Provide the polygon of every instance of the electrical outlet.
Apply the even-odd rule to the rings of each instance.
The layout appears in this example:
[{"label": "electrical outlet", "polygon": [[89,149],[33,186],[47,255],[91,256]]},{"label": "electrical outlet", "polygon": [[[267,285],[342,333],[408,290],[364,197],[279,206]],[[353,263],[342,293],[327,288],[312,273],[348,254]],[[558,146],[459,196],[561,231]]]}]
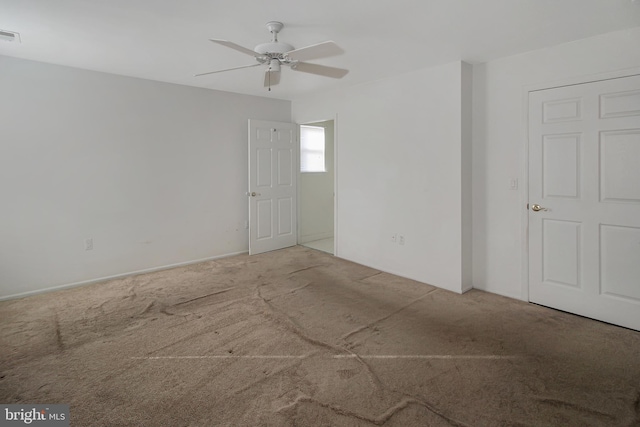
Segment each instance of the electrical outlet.
[{"label": "electrical outlet", "polygon": [[399,245],[404,245],[405,243],[405,237],[403,235],[399,235],[401,236],[398,236],[398,241]]},{"label": "electrical outlet", "polygon": [[91,238],[87,238],[89,239],[85,239],[85,251],[93,250],[93,239]]},{"label": "electrical outlet", "polygon": [[395,234],[394,233],[391,237],[391,241],[392,243],[396,243],[397,235]]}]

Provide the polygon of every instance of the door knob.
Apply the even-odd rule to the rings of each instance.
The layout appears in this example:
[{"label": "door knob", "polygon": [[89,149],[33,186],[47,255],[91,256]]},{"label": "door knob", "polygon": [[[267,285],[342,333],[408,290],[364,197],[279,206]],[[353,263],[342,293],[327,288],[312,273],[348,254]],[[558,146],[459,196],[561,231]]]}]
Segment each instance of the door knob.
[{"label": "door knob", "polygon": [[261,195],[260,193],[252,192],[251,191],[250,196],[253,197],[259,196]]},{"label": "door knob", "polygon": [[537,204],[533,204],[531,207],[532,210],[536,212],[541,211],[548,211],[548,209],[546,208],[544,208]]}]

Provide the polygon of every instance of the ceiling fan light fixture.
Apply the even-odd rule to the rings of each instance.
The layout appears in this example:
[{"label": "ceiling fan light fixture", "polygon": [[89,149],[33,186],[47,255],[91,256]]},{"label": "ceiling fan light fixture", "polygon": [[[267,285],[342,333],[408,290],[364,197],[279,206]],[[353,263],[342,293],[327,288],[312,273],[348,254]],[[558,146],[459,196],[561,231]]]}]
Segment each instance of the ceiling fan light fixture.
[{"label": "ceiling fan light fixture", "polygon": [[272,59],[269,64],[269,67],[267,71],[274,72],[280,72],[281,67],[280,62],[278,59]]}]

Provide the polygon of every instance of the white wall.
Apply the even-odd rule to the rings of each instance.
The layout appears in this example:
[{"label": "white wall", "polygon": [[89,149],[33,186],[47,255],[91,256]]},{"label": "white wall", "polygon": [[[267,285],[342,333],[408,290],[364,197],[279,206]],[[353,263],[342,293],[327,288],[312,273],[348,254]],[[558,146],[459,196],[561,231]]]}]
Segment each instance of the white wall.
[{"label": "white wall", "polygon": [[[134,271],[246,251],[246,119],[290,121],[290,102],[286,102],[160,83],[38,63],[0,56],[0,212],[0,298]],[[468,288],[468,259],[473,259],[473,287],[517,298],[527,297],[521,269],[525,254],[521,223],[523,217],[524,87],[640,66],[640,27],[595,37],[473,66],[473,118],[472,167],[465,158],[465,102],[469,102],[465,66],[456,62],[293,102],[294,121],[308,122],[337,114],[338,162],[338,256],[457,291]],[[469,233],[466,182],[472,169],[473,239],[472,257],[464,250]],[[391,244],[391,234],[404,234],[406,245]],[[509,178],[519,178],[520,190],[508,190]],[[94,238],[94,251],[84,251],[84,238]]]},{"label": "white wall", "polygon": [[[524,87],[547,82],[551,87],[555,82],[635,67],[640,67],[640,28],[635,28],[535,51],[474,66],[473,99],[473,286],[477,288],[512,297],[526,299],[527,291],[522,269],[525,253],[525,239],[522,232],[522,220],[526,202],[523,195],[523,185],[526,177],[524,167],[524,125],[525,104]],[[511,177],[518,178],[521,184],[516,192],[509,189],[508,182]]]},{"label": "white wall", "polygon": [[[0,213],[0,298],[141,270],[245,251],[248,247],[248,237],[244,225],[247,215],[247,119],[290,121],[290,102],[193,88],[75,69],[0,56]],[[94,250],[84,251],[85,238],[93,238]]]},{"label": "white wall", "polygon": [[[322,117],[333,117],[336,113],[337,185],[337,256],[458,292],[462,292],[462,86],[462,62],[447,64],[292,102],[295,122],[302,123]],[[405,244],[393,243],[390,237],[396,233],[405,237]]]},{"label": "white wall", "polygon": [[473,70],[472,65],[462,62],[461,87],[461,133],[461,181],[462,245],[462,282],[463,292],[473,288],[473,274],[472,270],[473,264],[472,241],[473,237],[472,218],[472,133],[473,129],[472,125],[473,121],[472,113],[473,75]]},{"label": "white wall", "polygon": [[326,172],[299,173],[299,219],[298,217],[299,231],[298,242],[303,243],[333,237],[334,233],[334,126],[333,120],[306,124],[313,126],[323,127],[325,131],[325,166]]}]

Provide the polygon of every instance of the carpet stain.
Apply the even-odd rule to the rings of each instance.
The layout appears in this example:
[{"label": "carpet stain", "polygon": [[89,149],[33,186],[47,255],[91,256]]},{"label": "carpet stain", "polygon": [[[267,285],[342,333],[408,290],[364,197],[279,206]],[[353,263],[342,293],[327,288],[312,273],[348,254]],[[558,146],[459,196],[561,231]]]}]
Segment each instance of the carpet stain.
[{"label": "carpet stain", "polygon": [[355,369],[342,369],[337,371],[338,374],[341,379],[349,379],[353,377],[359,373],[359,370]]},{"label": "carpet stain", "polygon": [[59,319],[57,312],[58,311],[54,311],[54,324],[55,332],[56,344],[59,351],[61,352],[65,350],[65,347],[64,342],[62,336]]},{"label": "carpet stain", "polygon": [[633,408],[635,415],[635,419],[632,423],[631,426],[636,427],[636,426],[640,426],[640,391],[638,391],[635,401],[633,404]]}]

